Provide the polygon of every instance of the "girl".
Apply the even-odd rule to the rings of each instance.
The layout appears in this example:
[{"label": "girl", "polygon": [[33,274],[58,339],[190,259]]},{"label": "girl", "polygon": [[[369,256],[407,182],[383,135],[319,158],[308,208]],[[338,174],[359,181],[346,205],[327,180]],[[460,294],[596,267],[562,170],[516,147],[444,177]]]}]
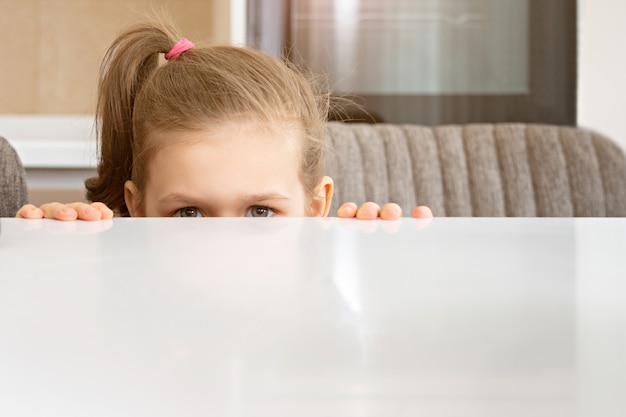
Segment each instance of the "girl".
[{"label": "girl", "polygon": [[[149,24],[130,29],[115,40],[105,56],[101,69],[96,117],[101,151],[97,176],[86,181],[87,199],[96,203],[27,205],[18,210],[17,217],[96,220],[119,216],[168,216],[189,217],[212,216],[324,216],[328,214],[333,191],[332,179],[322,174],[323,131],[330,104],[329,94],[315,95],[311,85],[300,73],[284,63],[253,50],[230,46],[196,47],[186,39],[179,40],[168,26]],[[346,203],[338,211],[339,217],[398,219],[402,214],[398,205],[388,204],[381,208],[369,202],[359,208],[353,203]],[[417,207],[413,213],[414,217],[433,217],[427,207]],[[165,62],[159,59],[164,52]]]}]

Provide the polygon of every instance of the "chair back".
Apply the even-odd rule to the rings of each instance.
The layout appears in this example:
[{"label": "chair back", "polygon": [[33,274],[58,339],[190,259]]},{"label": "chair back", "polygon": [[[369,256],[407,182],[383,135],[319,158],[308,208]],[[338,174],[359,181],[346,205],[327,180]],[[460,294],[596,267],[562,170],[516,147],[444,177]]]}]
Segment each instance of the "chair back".
[{"label": "chair back", "polygon": [[0,137],[0,217],[14,217],[18,209],[28,201],[28,194],[25,171],[20,159],[15,150],[5,138]]},{"label": "chair back", "polygon": [[476,124],[427,127],[418,125],[329,123],[327,131],[327,147],[324,154],[325,174],[334,178],[336,191],[330,213],[335,213],[339,203],[349,201],[360,204],[366,201],[399,203],[407,216],[415,205],[428,205],[436,217],[508,216],[515,217],[561,217],[584,216],[589,217],[626,216],[626,157],[621,147],[608,138],[583,128],[529,124]]}]

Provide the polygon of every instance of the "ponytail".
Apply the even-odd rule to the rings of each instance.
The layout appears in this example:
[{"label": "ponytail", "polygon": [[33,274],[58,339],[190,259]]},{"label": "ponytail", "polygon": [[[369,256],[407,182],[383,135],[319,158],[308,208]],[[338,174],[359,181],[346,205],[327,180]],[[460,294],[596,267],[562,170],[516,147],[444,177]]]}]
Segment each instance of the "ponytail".
[{"label": "ponytail", "polygon": [[135,155],[134,151],[137,147],[133,130],[133,114],[135,99],[145,83],[159,66],[159,54],[167,52],[175,43],[172,29],[166,26],[143,25],[132,29],[119,36],[111,45],[105,55],[100,70],[96,116],[96,122],[100,152],[97,176],[85,180],[88,201],[100,201],[108,206],[118,215],[125,216],[129,215],[124,198],[124,183],[131,178]]}]

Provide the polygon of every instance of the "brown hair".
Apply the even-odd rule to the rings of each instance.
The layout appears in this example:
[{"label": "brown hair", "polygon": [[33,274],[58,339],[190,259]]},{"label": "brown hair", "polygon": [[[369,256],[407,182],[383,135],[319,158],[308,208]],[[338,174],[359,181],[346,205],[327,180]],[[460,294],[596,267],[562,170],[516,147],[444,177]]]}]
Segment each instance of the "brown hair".
[{"label": "brown hair", "polygon": [[147,164],[158,144],[150,144],[145,140],[151,132],[202,129],[224,122],[238,122],[248,120],[267,122],[269,126],[278,121],[297,128],[305,135],[302,145],[300,178],[306,192],[310,194],[322,175],[322,148],[324,123],[328,115],[329,101],[328,94],[315,94],[311,81],[291,65],[251,49],[231,46],[195,47],[162,65],[160,57],[169,51],[179,39],[171,27],[159,24],[147,24],[132,28],[118,37],[109,48],[101,65],[96,119],[99,136],[100,154],[97,176],[85,181],[88,200],[103,202],[119,215],[129,215],[124,199],[124,183],[131,178],[141,191],[145,185]]}]

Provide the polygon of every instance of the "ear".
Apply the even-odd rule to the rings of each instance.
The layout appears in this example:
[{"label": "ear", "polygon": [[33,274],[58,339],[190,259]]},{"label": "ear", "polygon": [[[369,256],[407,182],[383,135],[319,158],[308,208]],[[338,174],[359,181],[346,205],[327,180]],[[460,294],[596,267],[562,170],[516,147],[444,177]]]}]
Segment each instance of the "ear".
[{"label": "ear", "polygon": [[311,202],[311,206],[309,210],[309,217],[327,217],[330,210],[334,188],[334,184],[332,178],[324,176],[315,188],[314,191],[315,194]]},{"label": "ear", "polygon": [[124,185],[124,196],[126,205],[129,211],[130,217],[145,217],[145,212],[142,205],[141,201],[141,197],[138,189],[132,180],[127,180]]}]

